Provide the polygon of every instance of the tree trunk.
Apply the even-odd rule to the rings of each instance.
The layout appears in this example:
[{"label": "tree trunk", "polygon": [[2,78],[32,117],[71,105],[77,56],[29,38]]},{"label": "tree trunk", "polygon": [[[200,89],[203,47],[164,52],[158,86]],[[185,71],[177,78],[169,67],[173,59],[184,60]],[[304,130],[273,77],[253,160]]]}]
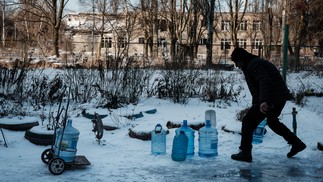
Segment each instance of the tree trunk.
[{"label": "tree trunk", "polygon": [[210,3],[210,5],[208,5],[208,1],[206,1],[207,6],[206,6],[209,11],[208,10],[207,19],[208,35],[206,48],[207,48],[206,66],[206,67],[210,67],[212,64],[212,59],[213,41],[213,32],[214,34],[213,26],[214,16],[215,0],[211,0]]},{"label": "tree trunk", "polygon": [[57,9],[57,0],[52,0],[51,3],[51,10],[53,17],[49,17],[54,19],[53,24],[54,37],[53,38],[54,53],[58,59],[59,56],[60,58],[59,49],[59,32],[61,24],[63,11],[65,2],[65,0],[60,0],[59,2],[59,6]]},{"label": "tree trunk", "polygon": [[54,53],[53,54],[58,58],[60,57],[59,50],[59,28],[57,28],[55,27],[54,31],[53,44],[54,50],[53,48]]}]

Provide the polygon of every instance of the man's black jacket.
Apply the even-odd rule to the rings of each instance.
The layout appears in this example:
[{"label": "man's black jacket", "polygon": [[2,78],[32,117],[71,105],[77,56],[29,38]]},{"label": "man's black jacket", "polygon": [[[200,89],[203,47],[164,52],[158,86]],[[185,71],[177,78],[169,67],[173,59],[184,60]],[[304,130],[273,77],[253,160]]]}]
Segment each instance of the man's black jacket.
[{"label": "man's black jacket", "polygon": [[277,68],[270,62],[263,59],[258,58],[254,58],[246,62],[242,69],[245,76],[246,81],[252,96],[252,103],[258,105],[263,102],[267,102],[267,104],[274,104],[282,101],[291,100],[291,95],[284,81]]}]

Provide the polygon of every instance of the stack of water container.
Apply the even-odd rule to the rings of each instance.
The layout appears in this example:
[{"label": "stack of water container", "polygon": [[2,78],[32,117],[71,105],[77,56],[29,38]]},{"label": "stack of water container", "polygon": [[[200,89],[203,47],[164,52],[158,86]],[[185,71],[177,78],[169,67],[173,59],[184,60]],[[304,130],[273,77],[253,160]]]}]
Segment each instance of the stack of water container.
[{"label": "stack of water container", "polygon": [[176,134],[173,141],[172,155],[172,159],[175,161],[182,161],[186,159],[188,157],[190,157],[194,155],[195,145],[194,147],[195,132],[192,128],[188,126],[187,120],[183,120],[183,123],[181,127],[175,130],[175,134]]},{"label": "stack of water container", "polygon": [[166,153],[166,132],[159,123],[155,127],[155,128],[151,133],[151,153],[155,155],[165,155]]},{"label": "stack of water container", "polygon": [[199,132],[199,151],[198,153],[200,157],[214,157],[218,155],[218,150],[217,152],[218,144],[218,136],[217,138],[218,133],[216,129],[212,126],[211,127],[211,122],[210,120],[206,120],[205,126],[200,129]]},{"label": "stack of water container", "polygon": [[173,138],[172,155],[171,153],[172,160],[177,161],[184,161],[186,159],[188,147],[188,138],[185,133],[184,131],[179,131],[179,133],[175,135],[174,140]]},{"label": "stack of water container", "polygon": [[68,119],[65,129],[64,128],[60,128],[57,130],[54,148],[54,152],[55,156],[62,158],[65,162],[72,162],[75,160],[77,151],[77,144],[80,132],[75,128],[72,125],[72,119]]},{"label": "stack of water container", "polygon": [[216,127],[216,114],[214,110],[207,110],[205,113],[205,126],[199,130],[199,156],[202,157],[214,157],[218,155],[218,133]]},{"label": "stack of water container", "polygon": [[[215,111],[211,110],[207,110],[205,118],[206,119],[205,126],[199,129],[198,134],[199,138],[198,139],[199,148],[198,150],[198,154],[200,157],[207,158],[214,157],[218,155],[218,133],[216,128]],[[188,124],[188,120],[183,120],[181,127],[175,130],[175,135],[173,139],[171,156],[173,161],[183,161],[195,155],[195,146],[194,142],[195,138],[195,132]],[[166,154],[166,133],[160,124],[156,124],[155,128],[151,133],[151,153],[155,155],[161,155]]]},{"label": "stack of water container", "polygon": [[253,134],[253,138],[252,143],[255,144],[259,144],[263,142],[263,138],[265,131],[265,127],[267,123],[267,119],[264,119],[257,127],[254,131]]}]

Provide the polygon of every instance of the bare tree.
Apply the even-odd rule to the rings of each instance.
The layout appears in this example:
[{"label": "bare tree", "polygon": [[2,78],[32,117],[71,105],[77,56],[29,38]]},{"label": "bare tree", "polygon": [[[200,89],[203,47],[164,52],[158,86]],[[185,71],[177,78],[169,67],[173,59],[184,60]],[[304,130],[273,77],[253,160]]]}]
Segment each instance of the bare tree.
[{"label": "bare tree", "polygon": [[96,59],[100,59],[100,58],[102,54],[101,48],[102,50],[102,44],[96,44],[94,38],[95,35],[99,35],[99,41],[103,43],[104,35],[107,32],[106,27],[107,26],[109,17],[114,17],[108,15],[116,15],[118,12],[118,10],[120,2],[119,0],[90,0],[92,1],[84,0],[78,0],[82,7],[83,6],[87,8],[86,12],[87,11],[91,13],[88,20],[93,22],[92,23],[91,31],[92,33],[92,55],[94,55],[94,52],[97,52],[96,57]]},{"label": "bare tree", "polygon": [[311,13],[311,21],[310,21],[308,29],[309,31],[308,39],[309,39],[311,44],[318,45],[318,49],[317,52],[323,53],[323,25],[322,27],[323,21],[323,10],[322,12],[323,6],[323,2],[319,0],[312,0],[312,5],[309,6],[309,10]]},{"label": "bare tree", "polygon": [[212,63],[213,38],[214,30],[214,14],[215,4],[215,0],[210,0],[210,4],[208,0],[204,0],[204,5],[206,13],[207,26],[208,34],[207,43],[206,45],[207,51],[206,66],[209,67]]},{"label": "bare tree", "polygon": [[51,30],[52,49],[54,56],[55,54],[58,58],[60,56],[59,53],[60,27],[61,28],[62,21],[63,15],[63,11],[66,5],[66,3],[70,0],[20,0],[20,12],[18,17],[17,17],[20,21],[28,23],[31,22],[38,22],[39,24],[43,24],[47,25],[46,27]]},{"label": "bare tree", "polygon": [[[162,0],[158,1],[156,0],[152,1],[140,0],[141,10],[141,14],[139,22],[141,23],[147,43],[145,45],[144,52],[145,56],[148,56],[148,49],[153,58],[157,56],[159,50],[155,47],[159,44],[158,39],[166,35],[170,41],[169,47],[170,60],[175,61],[185,61],[188,56],[190,60],[195,60],[197,57],[198,47],[201,39],[207,29],[205,28],[207,19],[210,19],[209,36],[209,45],[208,47],[210,55],[212,55],[212,45],[213,37],[212,39],[214,27],[213,24],[214,4],[208,2],[204,0]],[[212,64],[212,57],[209,55],[209,60]],[[161,29],[164,33],[160,34]],[[212,5],[213,8],[209,7]]]},{"label": "bare tree", "polygon": [[264,54],[264,56],[265,58],[270,60],[271,59],[270,55],[271,56],[270,52],[271,52],[272,35],[273,29],[273,17],[273,10],[271,6],[271,3],[267,0],[265,0],[264,4],[263,4],[261,9],[262,15],[263,24],[261,30],[262,34],[264,38],[263,45]]},{"label": "bare tree", "polygon": [[[276,15],[280,15],[278,16],[281,17],[281,10],[278,14],[276,11],[274,6],[273,8],[273,1],[271,0],[253,0],[253,1],[249,6],[248,13],[252,15],[252,22],[248,24],[252,25],[252,27],[248,29],[248,36],[253,40],[257,39],[257,37],[261,37],[261,46],[258,47],[258,55],[264,57],[268,59],[271,59],[271,48],[272,50],[271,44],[273,41],[273,30],[278,27],[275,23]],[[281,30],[277,30],[280,36],[280,34]],[[251,50],[253,50],[254,46],[253,47],[252,45]]]},{"label": "bare tree", "polygon": [[169,25],[169,30],[168,32],[170,36],[170,48],[171,60],[173,61],[177,61],[178,47],[178,43],[179,45],[182,40],[181,41],[181,36],[183,31],[182,26],[185,26],[182,24],[183,20],[182,15],[179,11],[178,13],[176,7],[177,3],[177,2],[176,0],[172,0],[168,3],[162,3],[162,10],[168,14],[165,18],[167,18],[167,21]]},{"label": "bare tree", "polygon": [[283,6],[280,5],[281,1],[279,0],[266,0],[264,8],[261,10],[262,14],[261,19],[263,20],[261,28],[262,34],[265,40],[264,41],[264,45],[270,45],[265,47],[264,48],[264,53],[265,58],[270,59],[275,62],[276,66],[280,64],[281,52],[282,29],[283,17],[282,13],[283,11]]},{"label": "bare tree", "polygon": [[[229,11],[230,17],[230,30],[232,43],[235,48],[237,45],[238,35],[238,31],[247,9],[248,5],[248,0],[226,0]],[[220,3],[219,1],[219,5],[220,7]]]},{"label": "bare tree", "polygon": [[159,12],[160,10],[159,16],[166,20],[168,27],[168,36],[170,39],[170,50],[171,60],[177,62],[186,62],[186,57],[189,56],[193,61],[196,56],[199,38],[201,35],[201,29],[199,30],[201,23],[199,23],[201,19],[200,7],[198,5],[197,1],[179,0],[180,1],[173,0],[168,1],[161,1],[160,7]]},{"label": "bare tree", "polygon": [[6,40],[12,38],[10,39],[15,39],[15,30],[14,20],[15,19],[11,18],[11,15],[15,13],[15,11],[11,6],[13,3],[9,0],[5,1],[0,1],[1,8],[0,11],[0,17],[1,21],[0,28],[2,44],[2,47],[5,48],[6,46]]},{"label": "bare tree", "polygon": [[[195,60],[197,57],[198,49],[201,43],[206,45],[208,50],[211,50],[207,52],[212,54],[212,44],[214,44],[209,41],[205,43],[201,41],[204,37],[203,37],[206,31],[208,34],[208,40],[211,32],[212,34],[214,29],[213,23],[213,18],[208,15],[213,15],[214,11],[213,9],[213,13],[211,13],[209,7],[209,3],[204,0],[194,0],[196,1],[191,1],[189,4],[188,11],[188,15],[189,23],[187,27],[187,36],[188,41],[187,46],[189,48],[188,53],[190,60]],[[207,62],[205,63],[201,63],[208,65],[213,62]],[[208,56],[209,60],[212,60],[212,58]],[[211,39],[213,43],[213,38]],[[212,36],[213,37],[213,33]]]},{"label": "bare tree", "polygon": [[[100,16],[101,22],[101,24],[99,28],[99,33],[101,42],[102,42],[105,30],[106,18],[106,16],[108,8],[108,4],[107,0],[98,0],[97,2],[98,12]],[[101,56],[101,52],[102,44],[98,44],[98,51],[97,58],[100,58]]]},{"label": "bare tree", "polygon": [[291,27],[293,27],[291,30],[292,35],[294,35],[292,38],[295,48],[294,50],[295,54],[295,59],[296,69],[298,69],[300,62],[300,53],[301,47],[308,46],[310,43],[316,45],[317,45],[319,41],[315,42],[312,40],[322,40],[323,31],[322,24],[322,14],[323,2],[315,0],[296,0],[291,5],[291,11],[289,15],[290,17],[289,19]]},{"label": "bare tree", "polygon": [[143,32],[144,40],[145,40],[143,46],[144,46],[143,50],[144,58],[146,59],[150,57],[153,59],[156,59],[158,55],[157,41],[158,37],[159,21],[158,3],[161,3],[157,0],[148,1],[146,0],[140,0],[136,12],[137,10],[139,14],[138,17],[138,22],[141,27],[141,31]]}]

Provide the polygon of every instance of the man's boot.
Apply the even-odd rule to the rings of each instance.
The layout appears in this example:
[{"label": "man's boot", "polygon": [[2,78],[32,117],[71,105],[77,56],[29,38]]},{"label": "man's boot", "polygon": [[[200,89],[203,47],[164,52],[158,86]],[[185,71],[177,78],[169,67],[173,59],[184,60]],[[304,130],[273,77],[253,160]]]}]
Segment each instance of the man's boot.
[{"label": "man's boot", "polygon": [[287,155],[288,158],[291,158],[292,157],[306,148],[306,146],[302,141],[298,139],[297,141],[292,144],[292,147],[290,151]]},{"label": "man's boot", "polygon": [[253,161],[252,160],[251,150],[245,151],[240,150],[239,153],[231,155],[231,158],[234,160],[240,161],[249,162],[249,163]]}]

